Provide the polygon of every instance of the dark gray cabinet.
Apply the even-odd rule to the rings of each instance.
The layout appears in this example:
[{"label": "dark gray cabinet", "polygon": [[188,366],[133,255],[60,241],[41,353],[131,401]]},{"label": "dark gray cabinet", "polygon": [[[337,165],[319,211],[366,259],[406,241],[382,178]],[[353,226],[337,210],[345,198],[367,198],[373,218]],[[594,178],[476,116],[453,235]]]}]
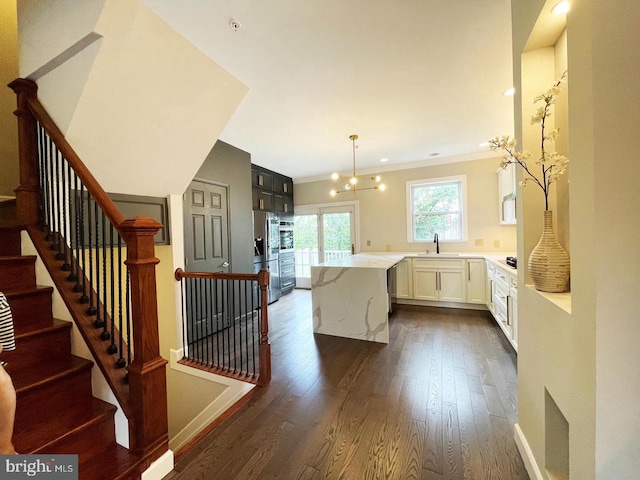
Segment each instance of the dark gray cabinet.
[{"label": "dark gray cabinet", "polygon": [[280,279],[282,296],[289,293],[293,290],[296,284],[295,281],[295,253],[291,252],[292,253],[280,253]]},{"label": "dark gray cabinet", "polygon": [[253,210],[260,210],[274,212],[281,214],[293,214],[294,210],[293,203],[293,182],[291,178],[273,171],[264,168],[257,165],[252,164],[251,173],[252,180],[253,206]]}]

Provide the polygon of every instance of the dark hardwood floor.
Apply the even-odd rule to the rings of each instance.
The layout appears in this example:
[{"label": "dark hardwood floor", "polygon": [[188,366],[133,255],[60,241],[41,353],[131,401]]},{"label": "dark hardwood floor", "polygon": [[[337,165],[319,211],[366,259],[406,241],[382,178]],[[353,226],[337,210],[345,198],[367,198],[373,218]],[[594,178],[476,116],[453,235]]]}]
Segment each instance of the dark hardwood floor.
[{"label": "dark hardwood floor", "polygon": [[269,315],[272,350],[273,380],[181,460],[164,480],[223,479],[481,479],[517,480],[529,479],[513,439],[513,424],[516,420],[517,399],[515,354],[487,312],[399,305],[391,318],[390,345],[313,334],[310,291],[297,290],[270,306]]}]

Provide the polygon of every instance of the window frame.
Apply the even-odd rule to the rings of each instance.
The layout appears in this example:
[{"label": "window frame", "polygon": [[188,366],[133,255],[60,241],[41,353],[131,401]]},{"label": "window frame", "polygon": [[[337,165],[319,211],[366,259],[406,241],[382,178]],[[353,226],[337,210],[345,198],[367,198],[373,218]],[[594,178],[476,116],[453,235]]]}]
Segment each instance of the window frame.
[{"label": "window frame", "polygon": [[407,239],[408,243],[433,243],[433,239],[419,240],[415,239],[413,202],[413,187],[418,186],[434,186],[440,184],[455,183],[459,183],[460,224],[461,230],[461,239],[440,239],[440,243],[458,243],[467,241],[468,210],[467,205],[467,186],[466,175],[458,175],[456,176],[450,176],[406,181],[406,201],[407,223]]}]

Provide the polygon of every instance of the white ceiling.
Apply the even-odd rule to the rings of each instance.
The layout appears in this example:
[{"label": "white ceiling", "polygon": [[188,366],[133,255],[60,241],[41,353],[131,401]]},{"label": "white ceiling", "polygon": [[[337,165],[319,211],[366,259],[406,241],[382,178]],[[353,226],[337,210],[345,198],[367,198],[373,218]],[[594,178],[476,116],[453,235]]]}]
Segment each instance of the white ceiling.
[{"label": "white ceiling", "polygon": [[[351,134],[358,134],[357,166],[360,173],[407,167],[406,162],[437,163],[489,157],[488,149],[478,145],[496,135],[513,134],[513,98],[501,95],[512,83],[510,0],[141,0],[179,32],[249,87],[249,92],[219,138],[252,154],[252,162],[301,180],[325,176],[333,171],[348,172],[352,164]],[[229,25],[232,18],[242,25],[236,32]],[[390,159],[386,164],[379,163],[382,157]]]}]

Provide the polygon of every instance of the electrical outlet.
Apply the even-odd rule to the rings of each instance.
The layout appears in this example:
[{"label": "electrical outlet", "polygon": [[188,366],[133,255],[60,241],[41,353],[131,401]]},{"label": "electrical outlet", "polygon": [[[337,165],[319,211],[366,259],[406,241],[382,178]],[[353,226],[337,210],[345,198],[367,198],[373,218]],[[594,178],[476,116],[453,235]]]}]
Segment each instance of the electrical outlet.
[{"label": "electrical outlet", "polygon": [[387,252],[391,251],[391,245],[387,244],[386,246],[386,250]]},{"label": "electrical outlet", "polygon": [[366,244],[369,248],[371,245],[371,241],[369,240],[367,240]]},{"label": "electrical outlet", "polygon": [[494,240],[494,248],[500,248],[500,240]]},{"label": "electrical outlet", "polygon": [[477,247],[479,247],[483,246],[484,242],[484,240],[482,239],[476,239],[475,242],[475,246]]}]

